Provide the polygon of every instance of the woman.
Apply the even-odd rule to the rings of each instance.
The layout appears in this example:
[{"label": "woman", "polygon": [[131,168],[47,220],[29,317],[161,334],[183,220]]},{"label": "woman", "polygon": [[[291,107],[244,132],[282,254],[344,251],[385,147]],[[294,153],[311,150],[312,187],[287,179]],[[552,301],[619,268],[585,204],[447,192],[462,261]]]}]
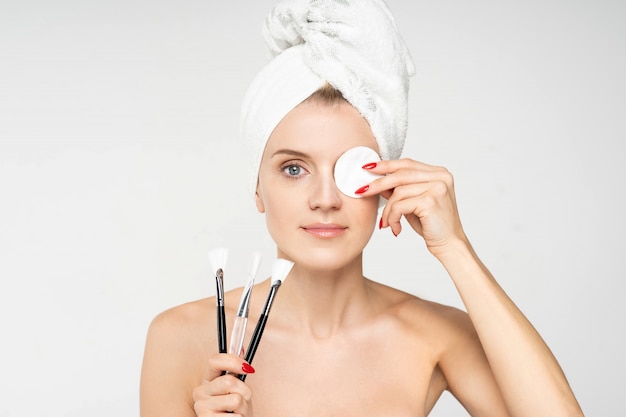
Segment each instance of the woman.
[{"label": "woman", "polygon": [[[272,315],[255,357],[254,368],[236,355],[216,353],[215,300],[206,299],[179,306],[160,314],[152,323],[147,340],[141,383],[141,416],[212,416],[229,412],[243,416],[427,416],[444,389],[450,391],[473,416],[578,416],[583,415],[555,358],[535,330],[500,287],[475,254],[463,230],[456,207],[452,175],[445,169],[398,157],[406,131],[406,91],[413,67],[386,7],[378,0],[361,0],[355,3],[326,1],[282,3],[270,16],[265,32],[277,55],[254,80],[244,101],[243,134],[252,143],[256,206],[266,217],[267,227],[277,247],[277,256],[295,262],[272,307]],[[413,296],[363,277],[362,252],[376,227],[390,229],[396,235],[401,232],[403,217],[447,270],[465,305],[467,313]],[[357,146],[369,147],[383,157],[366,163],[362,169],[383,176],[353,191],[362,199],[340,193],[332,170],[342,153]],[[232,324],[241,290],[226,294],[227,321]],[[264,300],[253,297],[249,317],[258,317]],[[253,293],[266,294],[270,280],[258,284]],[[232,374],[249,374],[244,383]],[[385,204],[378,218],[381,195]]]}]

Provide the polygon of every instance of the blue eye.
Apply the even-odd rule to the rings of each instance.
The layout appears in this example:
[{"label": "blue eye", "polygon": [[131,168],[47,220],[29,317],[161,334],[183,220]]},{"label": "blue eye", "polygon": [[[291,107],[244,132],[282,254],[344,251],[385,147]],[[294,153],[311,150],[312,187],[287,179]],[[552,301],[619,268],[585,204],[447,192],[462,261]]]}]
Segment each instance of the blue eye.
[{"label": "blue eye", "polygon": [[292,176],[297,176],[301,174],[302,172],[302,167],[295,165],[292,164],[287,166],[283,168],[283,170],[287,175]]},{"label": "blue eye", "polygon": [[289,162],[284,164],[280,168],[282,172],[287,178],[294,179],[298,179],[307,174],[309,172],[297,162]]}]

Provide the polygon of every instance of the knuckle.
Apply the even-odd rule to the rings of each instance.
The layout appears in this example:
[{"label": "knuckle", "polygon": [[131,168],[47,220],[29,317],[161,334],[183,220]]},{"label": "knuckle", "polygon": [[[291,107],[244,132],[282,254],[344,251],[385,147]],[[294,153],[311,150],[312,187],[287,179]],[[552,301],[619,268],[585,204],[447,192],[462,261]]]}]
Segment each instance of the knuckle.
[{"label": "knuckle", "polygon": [[209,369],[213,370],[218,371],[220,367],[221,359],[220,354],[216,354],[209,357],[208,360]]},{"label": "knuckle", "polygon": [[421,206],[425,209],[430,209],[436,204],[437,198],[436,196],[430,193],[428,194],[427,194],[422,197]]},{"label": "knuckle", "polygon": [[233,376],[229,374],[223,381],[225,389],[229,392],[234,390],[237,387],[239,380]]},{"label": "knuckle", "polygon": [[447,184],[451,187],[454,185],[454,176],[450,173],[448,173],[446,178],[445,180]]},{"label": "knuckle", "polygon": [[195,403],[194,404],[194,410],[197,416],[200,417],[208,414],[209,410],[210,411],[206,405],[197,402]]},{"label": "knuckle", "polygon": [[192,397],[195,403],[196,402],[197,402],[204,398],[205,394],[205,392],[204,385],[200,385],[196,387],[195,387],[192,392]]},{"label": "knuckle", "polygon": [[393,207],[389,210],[387,221],[389,225],[393,225],[400,224],[401,222],[401,213],[397,208]]},{"label": "knuckle", "polygon": [[198,391],[198,387],[197,387],[193,389],[192,394],[192,398],[194,402],[197,402],[199,400],[200,396],[199,392]]},{"label": "knuckle", "polygon": [[246,402],[240,394],[236,393],[231,393],[225,400],[224,407],[225,409],[234,411],[235,410],[240,410],[241,412],[241,408],[245,406]]},{"label": "knuckle", "polygon": [[234,398],[233,401],[234,404],[233,409],[237,409],[243,406],[246,402],[242,395],[238,394],[233,395]]},{"label": "knuckle", "polygon": [[441,178],[442,176],[442,181],[446,183],[447,184],[453,184],[454,180],[453,174],[446,168],[444,167],[439,167]]},{"label": "knuckle", "polygon": [[432,188],[433,193],[438,197],[446,195],[448,191],[448,185],[443,181],[437,181],[433,183]]}]

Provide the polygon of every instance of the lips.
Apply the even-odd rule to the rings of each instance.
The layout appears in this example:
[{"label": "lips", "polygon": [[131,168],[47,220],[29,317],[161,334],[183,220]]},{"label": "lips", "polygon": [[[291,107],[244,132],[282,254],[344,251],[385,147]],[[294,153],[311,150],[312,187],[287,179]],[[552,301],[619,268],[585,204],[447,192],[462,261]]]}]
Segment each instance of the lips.
[{"label": "lips", "polygon": [[330,223],[317,223],[312,225],[303,226],[302,229],[309,234],[315,237],[325,239],[330,239],[339,236],[344,233],[347,229],[347,227],[342,225]]}]

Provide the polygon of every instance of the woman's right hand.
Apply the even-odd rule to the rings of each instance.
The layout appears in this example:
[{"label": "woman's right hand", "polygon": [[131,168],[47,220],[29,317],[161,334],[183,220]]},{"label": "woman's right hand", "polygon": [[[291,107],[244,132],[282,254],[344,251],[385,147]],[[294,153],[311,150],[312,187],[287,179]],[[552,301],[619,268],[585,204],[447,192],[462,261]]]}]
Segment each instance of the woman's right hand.
[{"label": "woman's right hand", "polygon": [[[217,354],[209,358],[209,366],[205,377],[200,385],[193,390],[194,409],[197,417],[206,417],[231,413],[235,416],[248,417],[253,417],[251,398],[253,393],[246,384],[237,377],[237,375],[254,373],[254,368],[238,356],[229,354]],[[223,371],[230,372],[222,376]]]}]

